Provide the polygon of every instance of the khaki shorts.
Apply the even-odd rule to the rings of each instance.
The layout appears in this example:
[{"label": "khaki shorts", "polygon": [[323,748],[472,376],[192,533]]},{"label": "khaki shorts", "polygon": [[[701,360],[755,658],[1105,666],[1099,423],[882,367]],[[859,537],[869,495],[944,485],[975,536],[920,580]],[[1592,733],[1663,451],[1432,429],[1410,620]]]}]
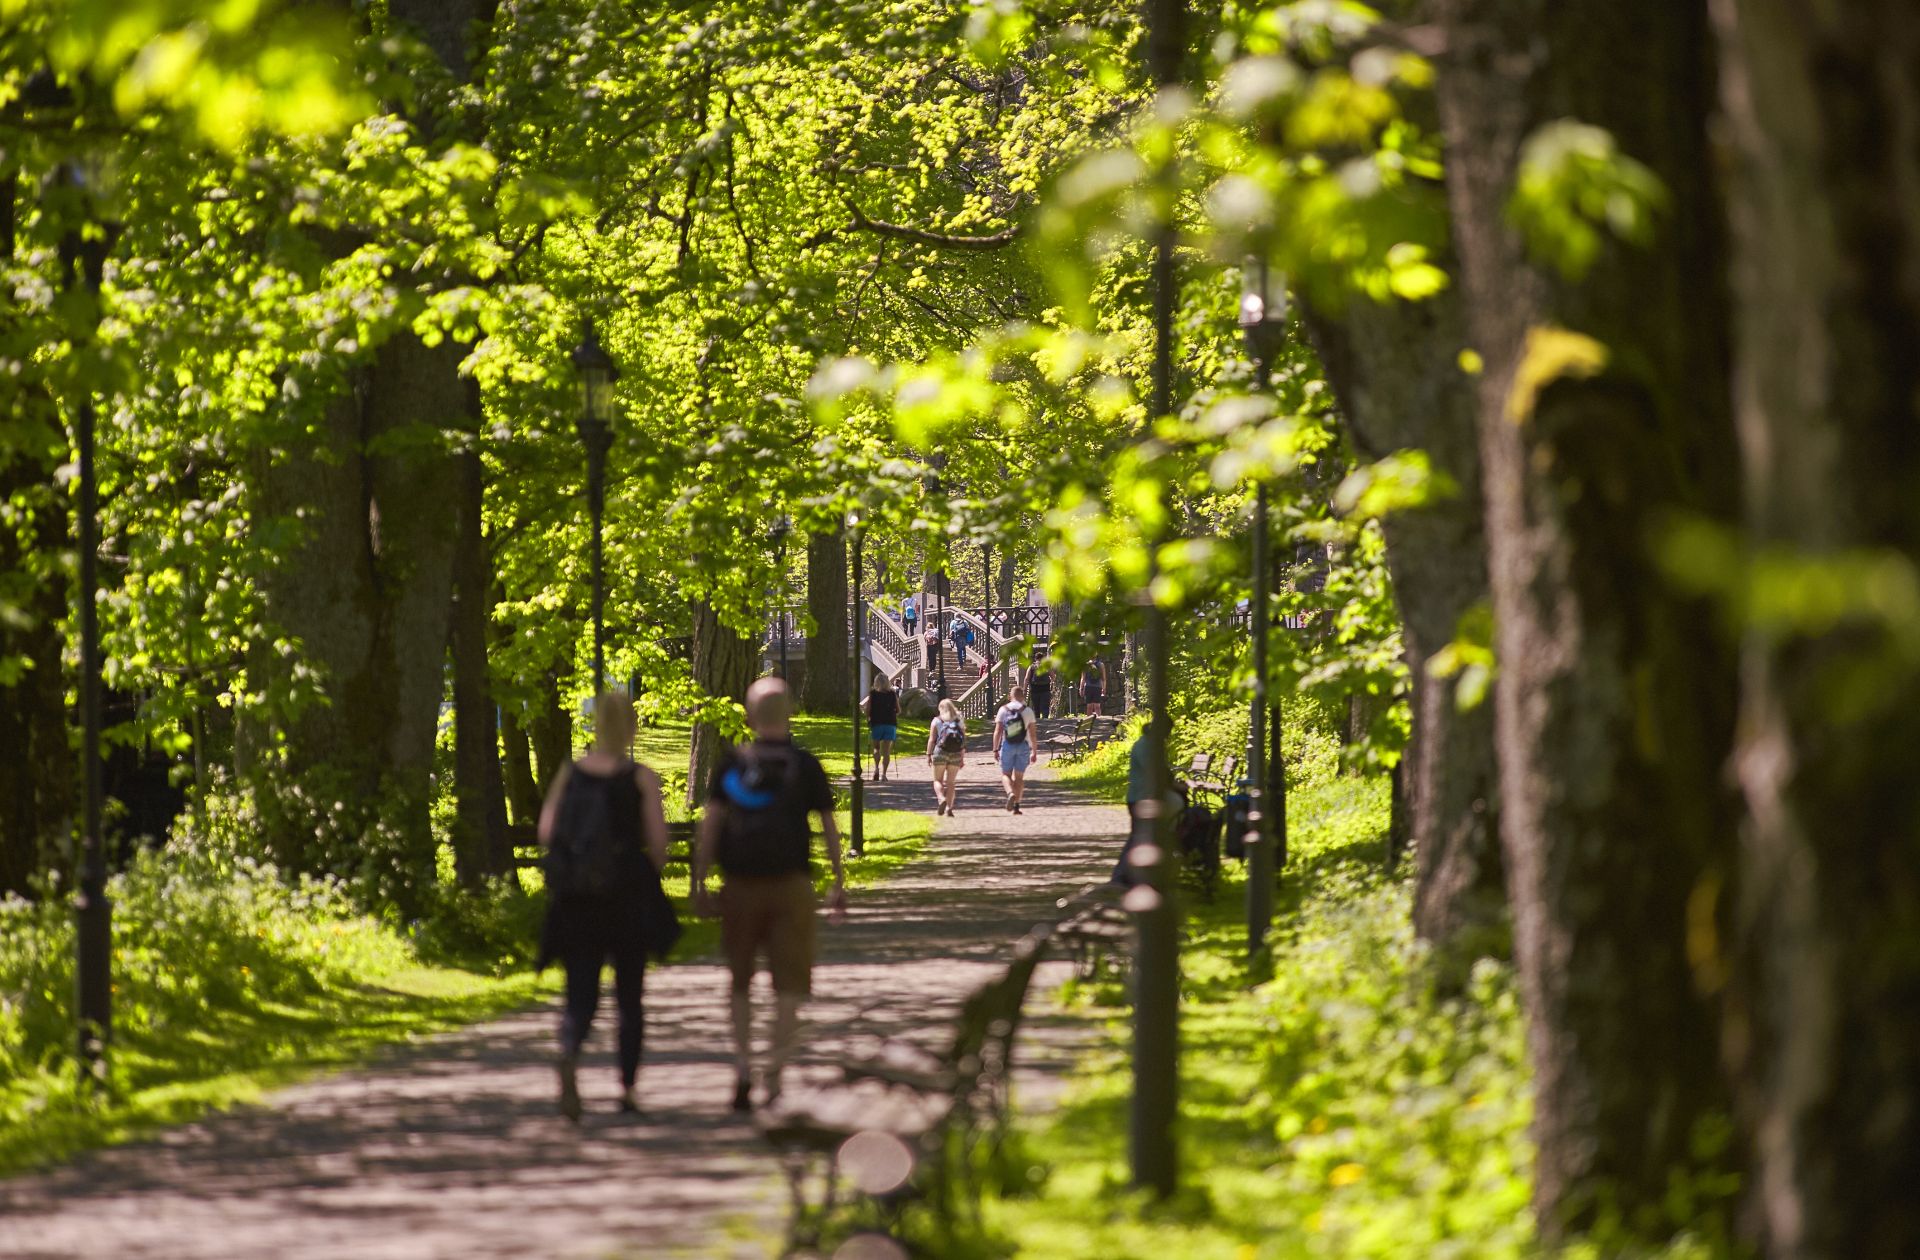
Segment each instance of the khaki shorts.
[{"label": "khaki shorts", "polygon": [[759,954],[764,953],[776,993],[803,996],[810,994],[810,977],[815,954],[815,897],[810,874],[800,873],[773,877],[735,877],[726,879],[720,891],[722,949],[731,973],[733,990],[743,992],[750,987]]}]

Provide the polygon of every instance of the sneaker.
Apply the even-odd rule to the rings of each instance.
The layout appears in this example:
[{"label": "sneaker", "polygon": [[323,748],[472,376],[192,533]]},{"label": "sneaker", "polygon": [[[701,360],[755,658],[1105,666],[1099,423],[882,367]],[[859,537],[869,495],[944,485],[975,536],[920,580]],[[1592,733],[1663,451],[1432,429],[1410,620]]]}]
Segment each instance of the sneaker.
[{"label": "sneaker", "polygon": [[1021,815],[1023,811],[1019,804],[1015,803],[1012,807],[1011,812],[1016,815]]},{"label": "sneaker", "polygon": [[751,1109],[751,1079],[746,1076],[740,1076],[737,1080],[731,1103],[731,1109],[735,1112],[745,1112]]},{"label": "sneaker", "polygon": [[573,1054],[563,1054],[558,1063],[558,1071],[560,1091],[559,1108],[562,1115],[569,1120],[577,1123],[581,1119],[582,1107],[577,1081],[577,1056]]},{"label": "sneaker", "polygon": [[640,1108],[633,1087],[629,1086],[622,1091],[618,1103],[618,1110],[624,1114],[639,1114]]},{"label": "sneaker", "polygon": [[1005,798],[1004,807],[1008,813],[1018,812],[1014,799],[1010,794]]}]

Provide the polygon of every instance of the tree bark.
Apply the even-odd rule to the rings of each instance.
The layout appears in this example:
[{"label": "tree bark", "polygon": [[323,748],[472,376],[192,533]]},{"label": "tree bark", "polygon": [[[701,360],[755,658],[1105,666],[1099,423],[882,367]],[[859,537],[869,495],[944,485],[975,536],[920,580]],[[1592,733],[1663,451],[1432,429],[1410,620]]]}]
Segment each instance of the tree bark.
[{"label": "tree bark", "polygon": [[[1649,553],[1655,533],[1677,514],[1731,520],[1735,504],[1719,209],[1709,182],[1710,40],[1702,0],[1439,0],[1447,46],[1436,84],[1448,151],[1448,180],[1470,342],[1485,360],[1477,394],[1499,674],[1495,711],[1504,849],[1535,1082],[1536,1208],[1549,1237],[1616,1205],[1629,1223],[1654,1229],[1672,1169],[1687,1162],[1699,1121],[1722,1113],[1725,1085],[1711,1054],[1718,1028],[1687,964],[1689,902],[1727,862],[1735,810],[1722,785],[1731,738],[1734,667],[1705,607],[1666,588]],[[1649,248],[1608,243],[1585,280],[1574,281],[1535,264],[1508,216],[1523,142],[1546,122],[1570,118],[1603,127],[1664,182],[1669,198]],[[1605,347],[1604,365],[1556,366],[1571,333]]]},{"label": "tree bark", "polygon": [[504,775],[506,792],[514,824],[523,826],[535,823],[542,803],[542,795],[534,774],[531,742],[527,730],[516,713],[510,709],[503,713],[501,734],[504,753]]},{"label": "tree bark", "polygon": [[[1920,848],[1920,682],[1915,675],[1912,607],[1876,612],[1865,584],[1842,616],[1819,625],[1752,624],[1746,636],[1737,774],[1748,808],[1734,908],[1726,1043],[1755,1157],[1753,1223],[1763,1254],[1775,1260],[1891,1260],[1920,1252]],[[1737,340],[1734,378],[1749,524],[1759,554],[1792,572],[1879,572],[1874,582],[1911,592],[1920,560],[1920,49],[1920,15],[1905,0],[1868,0],[1850,5],[1786,5],[1774,0],[1720,0],[1714,7],[1725,69],[1723,99],[1734,162]]]},{"label": "tree bark", "polygon": [[[279,856],[295,868],[351,875],[376,860],[381,886],[410,906],[433,877],[433,842],[429,818],[431,776],[450,620],[455,521],[444,505],[457,500],[458,486],[435,419],[447,421],[444,383],[457,369],[462,351],[449,343],[431,349],[406,332],[383,345],[355,388],[329,403],[313,434],[303,435],[262,461],[259,479],[264,515],[297,519],[298,537],[284,562],[268,571],[260,583],[271,618],[303,644],[303,662],[316,668],[327,699],[287,719],[285,751],[293,783],[261,782],[269,794],[289,785],[278,822]],[[359,833],[376,815],[390,827],[390,853],[371,854]],[[255,660],[284,679],[288,662],[259,651]]]},{"label": "tree bark", "polygon": [[[724,623],[711,605],[703,601],[693,605],[693,672],[695,681],[706,696],[743,702],[747,688],[754,679],[758,661],[757,642],[750,636],[743,636]],[[710,722],[695,723],[689,761],[687,802],[690,809],[704,804],[707,783],[726,743],[719,729]]]},{"label": "tree bark", "polygon": [[847,715],[851,701],[850,647],[846,630],[849,615],[848,552],[844,531],[811,536],[808,541],[807,611],[815,626],[806,643],[800,707],[809,713]]},{"label": "tree bark", "polygon": [[[68,584],[55,565],[37,573],[29,558],[55,556],[73,546],[65,493],[56,491],[55,472],[67,459],[68,443],[52,400],[36,388],[26,389],[11,385],[12,413],[5,421],[7,442],[0,446],[0,502],[18,505],[23,515],[0,531],[0,606],[11,614],[0,618],[0,757],[0,895],[30,893],[32,879],[56,865],[70,832],[75,799],[76,764],[68,737],[61,621],[67,616]],[[12,262],[15,251],[16,176],[0,172],[0,259]]]},{"label": "tree bark", "polygon": [[528,726],[533,748],[537,796],[542,799],[561,768],[571,763],[574,754],[575,736],[572,714],[562,705],[560,698],[560,677],[557,671],[546,675],[540,682],[539,705]]},{"label": "tree bark", "polygon": [[1458,635],[1463,617],[1489,601],[1475,390],[1457,364],[1467,336],[1458,294],[1450,291],[1423,302],[1382,305],[1355,295],[1340,313],[1308,307],[1307,325],[1340,405],[1340,418],[1358,455],[1371,462],[1412,447],[1426,452],[1435,477],[1453,483],[1425,505],[1391,515],[1382,524],[1412,684],[1412,737],[1401,764],[1407,838],[1417,862],[1413,922],[1419,935],[1464,964],[1488,951],[1504,952],[1506,890],[1499,848],[1498,789],[1492,705],[1461,709],[1453,679],[1434,676],[1431,663]]},{"label": "tree bark", "polygon": [[[510,873],[512,854],[507,838],[505,790],[499,751],[498,715],[489,674],[488,647],[491,636],[491,594],[495,583],[484,526],[485,476],[480,451],[471,447],[456,456],[459,491],[456,507],[458,525],[451,641],[455,719],[455,785],[456,813],[453,842],[456,877],[465,886],[476,887],[486,878]],[[478,383],[467,381],[470,430],[477,433],[481,417]]]}]

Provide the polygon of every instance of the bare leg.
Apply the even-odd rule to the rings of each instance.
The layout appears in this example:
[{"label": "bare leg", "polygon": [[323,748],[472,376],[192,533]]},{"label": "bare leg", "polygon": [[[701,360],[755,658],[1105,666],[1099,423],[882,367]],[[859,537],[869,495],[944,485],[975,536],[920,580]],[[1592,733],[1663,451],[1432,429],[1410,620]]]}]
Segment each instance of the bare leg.
[{"label": "bare leg", "polygon": [[737,990],[731,993],[730,1011],[735,1051],[737,1074],[741,1079],[750,1075],[752,1056],[752,1008],[750,992]]},{"label": "bare leg", "polygon": [[781,1091],[783,1069],[796,1043],[799,1024],[799,1009],[806,998],[798,994],[776,993],[776,1011],[769,1065],[766,1078],[766,1088],[770,1098]]},{"label": "bare leg", "polygon": [[1015,771],[1008,776],[1009,782],[1009,791],[1013,799],[1014,806],[1018,809],[1023,797],[1025,771]]}]

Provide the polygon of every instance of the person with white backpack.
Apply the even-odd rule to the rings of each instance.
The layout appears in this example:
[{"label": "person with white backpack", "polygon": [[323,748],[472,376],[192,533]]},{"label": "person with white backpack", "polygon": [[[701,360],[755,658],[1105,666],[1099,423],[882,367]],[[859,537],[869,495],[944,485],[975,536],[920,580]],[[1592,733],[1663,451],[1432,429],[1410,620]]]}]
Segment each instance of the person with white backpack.
[{"label": "person with white backpack", "polygon": [[1025,775],[1031,763],[1038,719],[1032,708],[1027,705],[1025,689],[1017,685],[1009,692],[1009,701],[996,712],[993,739],[993,750],[997,758],[1006,794],[1006,809],[1013,814],[1021,814]]},{"label": "person with white backpack", "polygon": [[966,726],[958,706],[949,698],[939,701],[938,715],[930,726],[927,753],[932,772],[938,814],[954,814],[958,774],[965,761]]}]

